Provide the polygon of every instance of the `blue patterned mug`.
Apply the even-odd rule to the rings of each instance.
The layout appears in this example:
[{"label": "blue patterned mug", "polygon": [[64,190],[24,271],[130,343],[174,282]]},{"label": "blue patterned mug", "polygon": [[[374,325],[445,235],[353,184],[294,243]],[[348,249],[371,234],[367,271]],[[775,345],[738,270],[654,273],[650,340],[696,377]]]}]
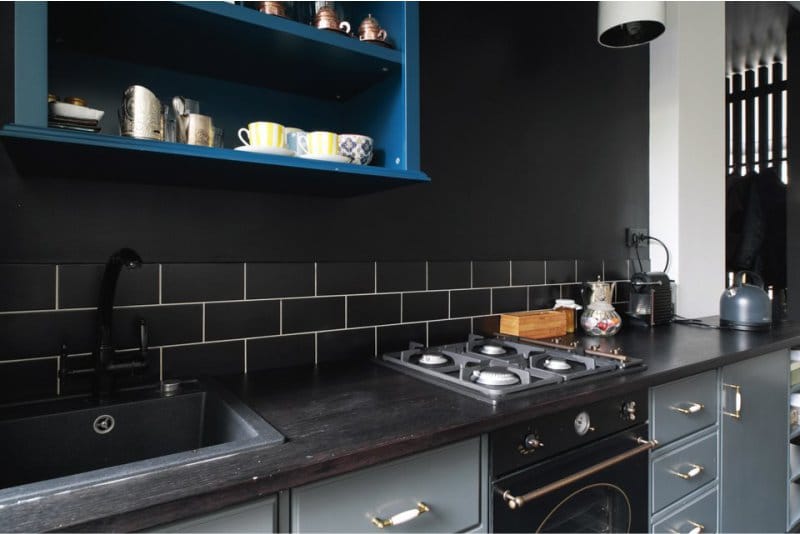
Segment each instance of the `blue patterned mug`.
[{"label": "blue patterned mug", "polygon": [[350,158],[352,163],[362,165],[367,165],[371,162],[373,155],[373,139],[367,136],[356,134],[339,134],[339,143],[341,155]]},{"label": "blue patterned mug", "polygon": [[286,129],[286,144],[287,148],[293,151],[297,157],[308,154],[308,133],[298,128],[290,127]]}]

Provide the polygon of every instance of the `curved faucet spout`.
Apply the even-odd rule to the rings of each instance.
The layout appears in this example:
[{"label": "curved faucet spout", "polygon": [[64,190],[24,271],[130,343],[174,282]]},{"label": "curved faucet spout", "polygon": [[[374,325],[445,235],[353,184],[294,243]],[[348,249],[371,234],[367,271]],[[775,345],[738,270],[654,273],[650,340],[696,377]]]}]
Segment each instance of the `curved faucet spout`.
[{"label": "curved faucet spout", "polygon": [[141,266],[142,260],[138,253],[129,248],[122,248],[111,255],[107,261],[102,280],[97,311],[97,342],[94,355],[95,362],[94,393],[97,398],[105,398],[111,393],[112,379],[109,367],[113,362],[114,351],[112,339],[112,318],[114,298],[118,279],[122,268],[134,269]]}]

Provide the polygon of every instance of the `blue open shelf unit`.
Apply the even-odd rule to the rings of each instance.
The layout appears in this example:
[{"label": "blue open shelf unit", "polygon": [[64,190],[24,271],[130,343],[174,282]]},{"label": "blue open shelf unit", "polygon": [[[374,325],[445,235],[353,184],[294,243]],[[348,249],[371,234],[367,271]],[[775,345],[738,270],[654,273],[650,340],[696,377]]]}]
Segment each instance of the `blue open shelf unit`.
[{"label": "blue open shelf unit", "polygon": [[[321,30],[299,22],[263,14],[248,7],[220,2],[121,2],[23,3],[15,3],[15,121],[0,129],[0,137],[20,174],[194,185],[305,194],[350,195],[430,181],[420,169],[419,146],[418,6],[413,2],[344,2],[345,15],[355,30],[367,13],[375,16],[389,33],[392,49],[334,32]],[[202,113],[212,116],[215,126],[224,129],[225,150],[119,137],[116,113],[125,87],[135,84],[147,86],[167,105],[176,94],[200,100]],[[339,164],[234,151],[237,130],[258,119],[306,129],[365,134],[374,138],[375,156],[370,166]],[[90,107],[105,110],[99,135],[47,127],[47,93],[84,98]]]}]

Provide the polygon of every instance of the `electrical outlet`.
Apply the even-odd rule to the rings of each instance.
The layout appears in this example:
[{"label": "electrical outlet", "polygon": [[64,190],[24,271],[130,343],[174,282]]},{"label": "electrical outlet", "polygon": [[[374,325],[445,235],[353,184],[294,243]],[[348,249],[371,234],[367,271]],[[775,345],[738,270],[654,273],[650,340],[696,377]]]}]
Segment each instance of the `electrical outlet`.
[{"label": "electrical outlet", "polygon": [[630,248],[635,246],[642,247],[648,246],[647,240],[638,239],[639,236],[647,235],[647,228],[635,228],[631,227],[625,229],[625,241],[626,247]]}]

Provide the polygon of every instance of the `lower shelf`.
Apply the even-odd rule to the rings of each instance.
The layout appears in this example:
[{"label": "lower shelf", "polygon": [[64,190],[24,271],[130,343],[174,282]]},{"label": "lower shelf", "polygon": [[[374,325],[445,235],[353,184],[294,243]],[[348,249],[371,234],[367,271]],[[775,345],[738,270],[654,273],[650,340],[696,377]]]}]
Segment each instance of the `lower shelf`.
[{"label": "lower shelf", "polygon": [[7,124],[0,132],[0,136],[18,172],[24,176],[47,176],[149,183],[329,196],[353,196],[408,185],[429,182],[428,176],[421,172],[350,164],[341,164],[236,151],[231,149],[205,147],[104,135]]}]

